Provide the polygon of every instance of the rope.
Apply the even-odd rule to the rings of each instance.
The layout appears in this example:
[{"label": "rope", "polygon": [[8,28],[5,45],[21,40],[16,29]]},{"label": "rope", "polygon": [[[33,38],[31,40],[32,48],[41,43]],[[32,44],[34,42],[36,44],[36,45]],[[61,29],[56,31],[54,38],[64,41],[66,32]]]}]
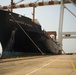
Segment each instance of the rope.
[{"label": "rope", "polygon": [[36,47],[41,53],[43,56],[44,54],[41,50],[31,38],[27,33],[21,26],[15,19],[12,15],[11,12],[10,14],[12,18],[17,24],[24,33],[30,40]]}]

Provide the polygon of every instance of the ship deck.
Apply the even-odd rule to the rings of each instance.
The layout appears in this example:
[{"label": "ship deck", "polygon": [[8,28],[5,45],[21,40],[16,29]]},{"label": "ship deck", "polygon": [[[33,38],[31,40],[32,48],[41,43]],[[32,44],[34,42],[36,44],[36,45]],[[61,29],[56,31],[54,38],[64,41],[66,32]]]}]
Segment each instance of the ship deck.
[{"label": "ship deck", "polygon": [[76,54],[72,54],[74,55],[59,55],[45,56],[40,56],[26,57],[16,58],[4,59],[0,59],[0,75],[76,75]]}]

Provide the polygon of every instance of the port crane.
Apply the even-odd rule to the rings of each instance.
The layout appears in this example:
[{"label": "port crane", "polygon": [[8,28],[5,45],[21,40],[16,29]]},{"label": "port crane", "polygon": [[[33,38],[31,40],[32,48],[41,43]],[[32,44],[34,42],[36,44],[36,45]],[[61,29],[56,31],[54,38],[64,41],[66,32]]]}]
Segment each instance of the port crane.
[{"label": "port crane", "polygon": [[[14,9],[20,8],[24,8],[36,6],[41,6],[52,5],[56,5],[61,4],[61,2],[62,0],[61,1],[55,0],[50,0],[52,1],[48,1],[36,2],[32,3],[31,1],[31,3],[23,4],[16,5],[16,4],[12,5],[12,7]],[[0,9],[11,9],[11,6],[1,6]],[[64,4],[71,3],[71,1],[69,0],[64,0]],[[74,5],[76,6],[76,0],[72,0],[74,1]],[[11,0],[11,3],[13,4],[13,0]],[[18,1],[17,3],[19,3]],[[21,2],[21,1],[20,0],[20,2]]]},{"label": "port crane", "polygon": [[[63,51],[62,50],[62,39],[65,38],[76,38],[76,36],[72,36],[72,35],[76,35],[76,32],[62,32],[63,24],[64,8],[65,8],[73,15],[76,17],[76,15],[71,12],[64,4],[71,3],[76,7],[76,0],[60,0],[62,1],[58,0],[60,1],[56,0],[52,0],[48,1],[37,2],[24,4],[18,4],[20,5],[13,4],[13,0],[11,0],[11,6],[1,6],[0,9],[11,9],[11,13],[13,10],[13,9],[22,8],[33,7],[33,21],[34,23],[35,15],[35,7],[40,6],[52,5],[56,5],[61,4],[60,12],[60,16],[59,27],[58,36],[59,50]],[[21,2],[25,0],[21,0],[20,2]],[[18,3],[19,3],[19,2],[18,1]]]}]

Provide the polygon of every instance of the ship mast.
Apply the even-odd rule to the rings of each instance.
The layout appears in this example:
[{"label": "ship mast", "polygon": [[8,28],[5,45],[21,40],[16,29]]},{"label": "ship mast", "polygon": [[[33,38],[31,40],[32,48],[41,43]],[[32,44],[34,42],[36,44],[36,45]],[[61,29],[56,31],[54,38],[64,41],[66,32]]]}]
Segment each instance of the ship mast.
[{"label": "ship mast", "polygon": [[34,4],[38,2],[38,0],[35,0],[37,1],[32,4],[33,6],[33,15],[32,13],[33,17],[33,22],[35,22],[35,7],[37,6]]},{"label": "ship mast", "polygon": [[11,12],[13,12],[13,0],[11,0]]},{"label": "ship mast", "polygon": [[35,19],[35,7],[36,7],[33,3],[33,15],[32,13],[33,17],[33,23]]}]

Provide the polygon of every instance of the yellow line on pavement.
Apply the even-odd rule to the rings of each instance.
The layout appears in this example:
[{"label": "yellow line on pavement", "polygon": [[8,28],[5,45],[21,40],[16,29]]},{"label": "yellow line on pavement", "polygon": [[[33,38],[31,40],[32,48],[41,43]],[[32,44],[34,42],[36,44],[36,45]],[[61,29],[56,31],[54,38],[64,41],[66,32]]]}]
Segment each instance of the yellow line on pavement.
[{"label": "yellow line on pavement", "polygon": [[37,68],[34,70],[26,74],[26,75],[30,75],[38,71],[52,63],[58,60],[59,58],[54,59],[53,61],[49,60],[50,61],[39,68]]},{"label": "yellow line on pavement", "polygon": [[72,61],[71,60],[71,64],[75,72],[76,72],[76,69]]}]

